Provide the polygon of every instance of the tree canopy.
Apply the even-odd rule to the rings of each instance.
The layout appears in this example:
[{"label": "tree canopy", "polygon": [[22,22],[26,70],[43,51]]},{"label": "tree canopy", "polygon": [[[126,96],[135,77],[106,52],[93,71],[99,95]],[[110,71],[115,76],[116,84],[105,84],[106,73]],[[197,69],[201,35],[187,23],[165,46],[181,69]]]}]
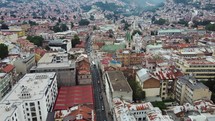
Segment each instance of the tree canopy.
[{"label": "tree canopy", "polygon": [[131,77],[128,81],[129,84],[133,91],[133,100],[135,101],[139,100],[143,100],[145,97],[145,93],[142,89],[141,84],[140,86],[139,82],[136,81],[131,79]]},{"label": "tree canopy", "polygon": [[155,20],[154,23],[154,24],[163,25],[167,22],[165,19],[160,18],[159,20]]},{"label": "tree canopy", "polygon": [[142,32],[139,30],[134,30],[132,34],[133,37],[137,32],[139,35],[142,35]]},{"label": "tree canopy", "polygon": [[3,23],[1,26],[1,29],[9,29],[8,25],[7,25]]},{"label": "tree canopy", "polygon": [[82,26],[86,26],[90,24],[90,22],[86,19],[82,19],[79,21],[79,25]]},{"label": "tree canopy", "polygon": [[42,46],[43,44],[44,38],[41,36],[27,36],[27,40],[28,40],[33,43],[35,44],[33,45]]},{"label": "tree canopy", "polygon": [[205,28],[206,30],[215,31],[215,24],[209,24],[208,25],[207,24]]},{"label": "tree canopy", "polygon": [[78,35],[74,35],[73,39],[72,40],[72,47],[74,48],[76,45],[82,43],[80,41],[80,37],[79,39]]},{"label": "tree canopy", "polygon": [[7,46],[4,44],[0,44],[0,59],[3,59],[8,56],[9,52],[8,50],[8,46]]},{"label": "tree canopy", "polygon": [[69,30],[68,29],[67,25],[65,24],[63,24],[57,23],[53,28],[52,30],[55,32],[61,32]]}]

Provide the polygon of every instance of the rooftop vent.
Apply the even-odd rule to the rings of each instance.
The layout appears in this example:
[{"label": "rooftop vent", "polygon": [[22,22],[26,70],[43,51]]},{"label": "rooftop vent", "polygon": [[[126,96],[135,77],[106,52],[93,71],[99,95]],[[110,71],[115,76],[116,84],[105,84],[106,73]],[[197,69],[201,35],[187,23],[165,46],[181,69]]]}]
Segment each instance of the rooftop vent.
[{"label": "rooftop vent", "polygon": [[10,111],[11,108],[8,106],[6,106],[5,109],[6,112]]},{"label": "rooftop vent", "polygon": [[38,75],[34,78],[37,79],[47,79],[48,76],[46,75]]}]

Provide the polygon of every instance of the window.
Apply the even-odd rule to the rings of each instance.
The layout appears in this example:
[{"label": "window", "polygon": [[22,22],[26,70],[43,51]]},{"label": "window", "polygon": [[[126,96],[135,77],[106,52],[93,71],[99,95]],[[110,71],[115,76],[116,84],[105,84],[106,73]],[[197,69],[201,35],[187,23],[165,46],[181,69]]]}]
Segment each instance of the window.
[{"label": "window", "polygon": [[28,106],[28,103],[25,103],[26,106]]},{"label": "window", "polygon": [[32,102],[31,101],[30,106],[34,106],[36,105]]},{"label": "window", "polygon": [[165,95],[165,93],[162,94]]},{"label": "window", "polygon": [[28,107],[27,109],[26,107],[26,111],[29,111]]},{"label": "window", "polygon": [[28,114],[27,112],[27,116],[30,116],[29,112]]}]

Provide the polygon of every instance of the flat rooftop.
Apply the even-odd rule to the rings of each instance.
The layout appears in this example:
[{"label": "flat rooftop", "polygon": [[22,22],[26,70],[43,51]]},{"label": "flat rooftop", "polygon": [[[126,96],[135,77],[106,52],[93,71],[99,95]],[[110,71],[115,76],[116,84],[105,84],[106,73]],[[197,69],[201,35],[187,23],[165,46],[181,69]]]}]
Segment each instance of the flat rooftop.
[{"label": "flat rooftop", "polygon": [[55,103],[54,109],[55,111],[58,110],[67,110],[69,108],[79,104],[92,104],[93,106],[93,94],[92,87],[91,85],[88,85],[84,86],[78,86],[62,87],[60,88],[58,94],[57,99]]},{"label": "flat rooftop", "polygon": [[39,61],[36,68],[36,69],[40,70],[38,69],[48,69],[46,68],[51,69],[66,68],[75,68],[75,62],[74,62],[70,60],[68,60],[68,54],[66,53],[46,53]]},{"label": "flat rooftop", "polygon": [[[34,101],[43,97],[45,94],[46,89],[50,87],[49,86],[52,82],[56,74],[55,72],[51,72],[47,73],[35,73],[27,74],[17,82],[17,83],[7,95],[1,100],[0,105],[0,115],[1,119],[5,119],[6,117],[10,116],[17,107],[16,105],[18,105],[25,101]],[[4,110],[7,108],[5,107],[10,107],[10,110],[8,111]]]},{"label": "flat rooftop", "polygon": [[180,79],[178,81],[182,83],[187,85],[189,88],[194,89],[210,89],[202,83],[201,82],[197,82],[195,78],[188,76],[183,76],[178,78]]},{"label": "flat rooftop", "polygon": [[45,53],[45,55],[39,60],[38,64],[43,63],[53,63],[55,58],[57,59],[61,59],[64,63],[64,61],[68,61],[68,54],[66,53]]},{"label": "flat rooftop", "polygon": [[112,86],[113,91],[120,91],[127,92],[131,92],[132,90],[128,82],[127,81],[127,80],[124,75],[121,71],[107,71],[108,78],[110,79],[110,82]]},{"label": "flat rooftop", "polygon": [[[38,99],[43,97],[47,88],[49,88],[48,86],[53,80],[53,79],[55,76],[56,75],[55,72],[50,72],[48,73],[33,73],[27,74],[17,82],[17,83],[7,95],[2,99],[1,103],[7,102],[9,101],[16,102],[28,100],[29,101]],[[30,94],[30,98],[26,98],[24,99],[20,98],[22,95],[23,90],[24,92],[28,92]]]}]

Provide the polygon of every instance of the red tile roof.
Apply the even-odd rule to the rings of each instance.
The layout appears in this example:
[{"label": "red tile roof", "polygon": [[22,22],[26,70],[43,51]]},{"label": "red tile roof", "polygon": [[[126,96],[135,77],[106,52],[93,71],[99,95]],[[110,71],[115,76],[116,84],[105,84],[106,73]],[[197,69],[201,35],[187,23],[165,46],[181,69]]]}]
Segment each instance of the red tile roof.
[{"label": "red tile roof", "polygon": [[35,53],[41,55],[39,56],[43,56],[46,52],[46,50],[39,48],[35,48]]},{"label": "red tile roof", "polygon": [[55,111],[58,110],[65,110],[69,108],[70,107],[80,104],[92,104],[93,106],[93,94],[92,87],[91,85],[87,85],[85,86],[78,86],[62,87],[60,88],[59,91],[57,99],[55,103],[54,109]]},{"label": "red tile roof", "polygon": [[75,48],[85,48],[85,42],[81,41],[81,43],[76,45]]},{"label": "red tile roof", "polygon": [[7,66],[2,69],[2,71],[5,71],[3,72],[8,73],[12,71],[15,67],[13,65],[9,64]]}]

